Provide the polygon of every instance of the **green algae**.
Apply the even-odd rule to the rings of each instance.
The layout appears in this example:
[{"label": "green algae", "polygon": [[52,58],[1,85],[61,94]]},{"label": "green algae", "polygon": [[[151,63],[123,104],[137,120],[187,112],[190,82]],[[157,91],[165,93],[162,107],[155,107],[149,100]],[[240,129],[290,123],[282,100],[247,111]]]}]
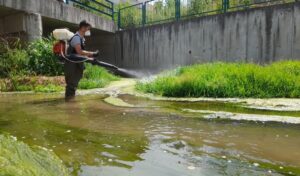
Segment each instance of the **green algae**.
[{"label": "green algae", "polygon": [[[196,110],[211,111],[220,111],[234,113],[248,114],[259,115],[282,116],[300,117],[300,111],[286,111],[282,110],[280,111],[269,109],[261,109],[249,108],[246,104],[239,101],[235,102],[230,102],[215,100],[214,102],[213,99],[209,100],[188,101],[172,99],[171,100],[162,98],[163,99],[154,100],[149,97],[142,97],[130,95],[119,95],[118,98],[124,100],[128,103],[136,107],[138,106],[151,107],[158,107],[165,108],[169,112],[172,110],[177,113],[182,113],[185,115],[192,114],[184,110],[190,109],[189,110],[193,110],[198,111]],[[263,101],[265,99],[257,99]]]},{"label": "green algae", "polygon": [[20,141],[17,141],[16,138],[6,135],[0,135],[0,175],[11,176],[68,176],[69,174],[68,170],[63,164],[61,160],[52,152],[44,148],[35,146],[36,147],[30,147],[26,144]]},{"label": "green algae", "polygon": [[272,163],[262,162],[258,162],[261,168],[268,169],[270,171],[274,172],[274,171],[281,174],[288,176],[293,176],[300,175],[300,171],[299,167],[283,166],[285,167],[278,165],[276,165]]},{"label": "green algae", "polygon": [[122,107],[134,107],[134,106],[130,104],[123,101],[122,99],[115,97],[110,96],[110,97],[104,99],[104,101],[112,105]]}]

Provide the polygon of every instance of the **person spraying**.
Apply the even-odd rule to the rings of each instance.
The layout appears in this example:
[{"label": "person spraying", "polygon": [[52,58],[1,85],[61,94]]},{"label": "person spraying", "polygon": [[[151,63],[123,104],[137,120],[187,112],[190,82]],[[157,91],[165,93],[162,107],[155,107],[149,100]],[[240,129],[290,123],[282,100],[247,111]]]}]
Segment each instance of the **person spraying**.
[{"label": "person spraying", "polygon": [[85,62],[98,66],[104,67],[105,68],[112,73],[119,76],[129,78],[133,78],[137,77],[134,72],[130,72],[126,70],[111,64],[103,62],[97,59],[99,55],[99,51],[94,52],[85,50],[85,36],[91,36],[91,30],[92,26],[86,21],[84,20],[80,22],[78,31],[74,34],[67,29],[55,29],[53,32],[53,37],[59,41],[55,43],[53,47],[53,52],[64,65],[65,80],[66,82],[65,99],[67,100],[74,99],[79,82],[83,76],[84,66]]},{"label": "person spraying", "polygon": [[[87,51],[85,49],[85,36],[90,36],[91,34],[90,29],[91,31],[91,25],[87,22],[84,20],[80,22],[78,31],[76,33],[69,41],[69,46],[67,50],[67,53],[71,55],[76,55],[85,56],[91,61],[93,61],[95,57],[99,55],[99,51],[95,52]],[[79,82],[83,75],[84,67],[84,62],[73,62],[70,60],[66,60],[64,64],[64,70],[66,86],[65,91],[65,99],[68,100],[73,99],[75,96],[76,90],[78,86]]]}]

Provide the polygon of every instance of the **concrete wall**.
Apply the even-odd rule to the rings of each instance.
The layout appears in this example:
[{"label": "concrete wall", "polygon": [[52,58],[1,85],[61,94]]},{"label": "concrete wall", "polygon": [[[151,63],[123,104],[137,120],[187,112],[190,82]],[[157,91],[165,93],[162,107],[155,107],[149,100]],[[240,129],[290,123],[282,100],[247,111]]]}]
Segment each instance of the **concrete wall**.
[{"label": "concrete wall", "polygon": [[26,13],[24,16],[25,26],[25,30],[27,33],[27,40],[29,41],[33,41],[40,38],[41,37],[43,33],[42,22],[42,18],[40,14],[32,13]]},{"label": "concrete wall", "polygon": [[0,23],[1,25],[0,30],[0,34],[3,34],[12,36],[19,37],[23,40],[28,41],[32,41],[41,38],[43,33],[42,26],[42,21],[41,16],[40,14],[30,13],[20,12],[14,14],[8,15],[1,18],[0,19]]},{"label": "concrete wall", "polygon": [[3,34],[4,32],[4,24],[3,19],[0,18],[0,34]]},{"label": "concrete wall", "polygon": [[300,3],[287,4],[261,8],[204,17],[184,21],[158,25],[147,27],[122,31],[117,33],[116,38],[116,63],[121,66],[129,68],[142,68],[155,69],[168,68],[180,65],[185,65],[200,62],[205,62],[218,60],[229,61],[244,61],[260,63],[266,63],[282,59],[300,59]]},{"label": "concrete wall", "polygon": [[100,30],[111,32],[115,32],[115,27],[114,23],[111,19],[107,19],[97,15],[75,7],[59,2],[56,0],[0,0],[0,7],[4,7],[25,12],[35,13],[39,13],[42,17],[46,17],[74,24],[78,24],[81,20],[85,19],[89,21],[94,27]]},{"label": "concrete wall", "polygon": [[27,30],[25,28],[25,24],[24,13],[17,13],[19,14],[14,14],[3,17],[4,34],[9,33],[14,33],[23,31]]},{"label": "concrete wall", "polygon": [[116,59],[115,50],[115,45],[114,40],[115,42],[115,34],[109,33],[104,33],[96,32],[92,31],[92,36],[90,37],[86,37],[87,40],[86,41],[87,46],[85,47],[89,50],[99,50],[100,52],[100,57],[99,57],[102,61],[111,63],[112,64],[116,64],[115,57]]}]

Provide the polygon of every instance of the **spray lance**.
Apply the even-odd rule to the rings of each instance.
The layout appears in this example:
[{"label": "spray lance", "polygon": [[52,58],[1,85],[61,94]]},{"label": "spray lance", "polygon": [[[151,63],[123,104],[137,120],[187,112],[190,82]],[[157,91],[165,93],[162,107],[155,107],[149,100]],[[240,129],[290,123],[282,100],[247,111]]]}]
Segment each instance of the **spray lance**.
[{"label": "spray lance", "polygon": [[69,46],[68,41],[75,35],[67,29],[57,29],[53,31],[53,37],[59,41],[55,43],[53,47],[53,53],[59,58],[60,62],[64,63],[64,61],[67,61],[75,63],[81,63],[85,62],[89,63],[93,65],[100,66],[105,68],[112,73],[119,76],[129,78],[136,78],[137,76],[130,72],[124,69],[118,67],[114,65],[98,60],[99,54],[100,56],[99,51],[97,51],[93,54],[93,58],[91,58],[84,56],[76,54],[67,54],[67,50]]},{"label": "spray lance", "polygon": [[98,58],[100,54],[99,55],[99,51],[96,51],[93,55],[93,60],[88,60],[85,62],[90,63],[93,65],[100,66],[105,68],[112,73],[119,76],[127,78],[135,78],[137,77],[134,73],[124,69],[118,67],[112,64],[107,63],[99,60]]}]

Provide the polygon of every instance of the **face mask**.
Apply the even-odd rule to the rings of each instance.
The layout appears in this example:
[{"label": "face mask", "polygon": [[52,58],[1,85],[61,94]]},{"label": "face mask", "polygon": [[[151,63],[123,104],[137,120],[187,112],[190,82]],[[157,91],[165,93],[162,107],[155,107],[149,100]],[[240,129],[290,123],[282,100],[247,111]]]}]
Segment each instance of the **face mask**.
[{"label": "face mask", "polygon": [[85,36],[91,36],[91,31],[89,30],[85,32]]}]

